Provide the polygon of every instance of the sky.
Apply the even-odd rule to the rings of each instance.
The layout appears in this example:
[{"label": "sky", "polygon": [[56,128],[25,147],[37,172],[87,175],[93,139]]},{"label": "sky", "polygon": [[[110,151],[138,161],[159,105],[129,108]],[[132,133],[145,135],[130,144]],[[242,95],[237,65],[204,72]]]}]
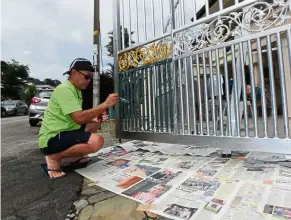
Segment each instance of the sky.
[{"label": "sky", "polygon": [[[30,76],[42,80],[46,78],[57,79],[62,81],[66,78],[62,74],[67,71],[70,64],[75,58],[81,57],[86,58],[92,61],[93,55],[93,0],[1,0],[1,60],[8,61],[14,59],[30,68]],[[139,40],[143,42],[144,40],[154,38],[152,24],[154,24],[156,36],[162,35],[162,19],[165,24],[169,18],[169,1],[163,1],[154,0],[153,8],[150,0],[145,0],[145,9],[147,16],[144,18],[143,9],[143,1],[139,0],[131,0],[130,9],[133,13],[131,15],[131,24],[133,33],[133,39],[137,44],[137,38],[136,34],[139,33]],[[108,57],[105,46],[108,42],[108,32],[113,31],[113,0],[100,0],[100,15],[102,54],[101,65],[102,70],[108,68],[107,63],[112,62],[112,58]],[[122,24],[122,14],[124,14],[124,26],[129,28],[129,10],[128,5],[129,0],[120,0],[122,10],[122,3],[124,3],[124,13],[121,13],[121,26]],[[184,0],[185,8],[185,20],[189,22],[193,15],[192,1]],[[197,10],[201,8],[202,4],[200,1],[196,0]],[[146,21],[147,34],[145,34],[144,27],[144,21]],[[177,16],[180,17],[181,13],[178,12],[181,6],[177,7]],[[154,23],[152,18],[152,7],[154,10]],[[135,2],[138,2],[138,10],[136,10]]]},{"label": "sky", "polygon": [[[93,0],[5,0],[1,0],[1,60],[9,61],[14,59],[21,63],[29,66],[30,70],[30,76],[37,78],[41,80],[48,78],[57,79],[62,81],[66,78],[61,74],[66,71],[71,63],[75,58],[82,57],[86,58],[92,61],[93,52]],[[106,45],[108,40],[107,33],[113,29],[112,6],[112,0],[100,0],[101,34],[101,44]],[[103,56],[104,69],[107,63],[111,61],[110,57]],[[107,53],[104,47],[102,51],[104,55]]]}]

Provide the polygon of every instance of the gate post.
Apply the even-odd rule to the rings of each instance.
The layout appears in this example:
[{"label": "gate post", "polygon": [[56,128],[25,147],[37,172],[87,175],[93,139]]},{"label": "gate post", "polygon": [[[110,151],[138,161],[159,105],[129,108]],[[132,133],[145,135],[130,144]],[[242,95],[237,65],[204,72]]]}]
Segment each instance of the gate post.
[{"label": "gate post", "polygon": [[[118,52],[120,48],[120,22],[119,17],[120,19],[120,1],[118,0],[114,0],[113,3],[113,19],[114,25],[113,32],[113,36],[114,58],[114,91],[117,93],[119,93],[119,85],[118,66]],[[119,103],[117,103],[117,104],[115,107],[115,125],[116,137],[120,137],[120,130],[121,130],[119,118]]]}]

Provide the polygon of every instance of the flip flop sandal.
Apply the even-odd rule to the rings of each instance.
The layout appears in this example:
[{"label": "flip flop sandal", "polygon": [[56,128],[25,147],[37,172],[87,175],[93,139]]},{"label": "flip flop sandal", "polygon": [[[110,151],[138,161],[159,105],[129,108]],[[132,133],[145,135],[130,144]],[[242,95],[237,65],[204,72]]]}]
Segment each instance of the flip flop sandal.
[{"label": "flip flop sandal", "polygon": [[50,177],[48,172],[51,171],[63,172],[63,170],[59,169],[51,169],[47,168],[47,164],[41,164],[41,168],[44,173],[47,177],[48,178],[52,180],[60,179],[68,175],[64,174],[64,175],[57,177]]}]

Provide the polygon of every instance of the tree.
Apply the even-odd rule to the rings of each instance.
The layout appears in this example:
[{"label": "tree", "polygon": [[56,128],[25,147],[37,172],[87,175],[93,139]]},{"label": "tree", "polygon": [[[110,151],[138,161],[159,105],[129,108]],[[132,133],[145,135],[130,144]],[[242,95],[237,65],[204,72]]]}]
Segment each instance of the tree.
[{"label": "tree", "polygon": [[[113,48],[114,50],[113,44],[114,40],[113,35],[113,31],[112,31],[108,33],[109,39],[109,43],[105,46],[107,49],[108,54],[107,55],[111,57],[114,57],[114,52]],[[125,48],[129,47],[129,40],[130,42],[129,36],[129,32],[127,28],[124,28],[124,42]],[[120,41],[122,45],[122,26],[120,26]],[[131,44],[133,44],[136,42],[132,40],[131,39]],[[135,34],[134,33],[132,30],[131,35]]]},{"label": "tree", "polygon": [[29,105],[30,100],[35,96],[36,90],[36,86],[32,83],[28,83],[24,88],[24,89],[21,99],[25,101],[27,105],[28,104]]},{"label": "tree", "polygon": [[47,78],[43,81],[40,80],[32,77],[29,77],[27,81],[36,85],[44,85],[42,84],[50,85],[54,87],[55,87],[61,84],[61,82],[59,80],[55,79],[54,80],[49,78]]},{"label": "tree", "polygon": [[46,78],[44,81],[45,84],[50,85],[54,87],[58,86],[58,85],[62,83],[58,80],[53,80],[49,78]]},{"label": "tree", "polygon": [[20,99],[21,93],[22,90],[29,76],[29,68],[27,65],[23,65],[13,59],[11,60],[13,61],[9,62],[1,61],[1,87],[2,85],[1,92],[3,97],[14,99]]},{"label": "tree", "polygon": [[[114,43],[113,31],[112,31],[108,33],[109,38],[109,42],[108,43],[105,47],[107,48],[107,55],[111,57],[114,57],[114,52],[113,41]],[[129,47],[129,40],[130,42],[129,36],[129,32],[127,28],[124,28],[124,44],[125,48]],[[111,67],[105,72],[104,72],[107,76],[112,77],[114,77],[114,64],[110,63],[106,63]],[[122,43],[123,38],[122,37],[122,26],[120,26],[120,42]],[[132,40],[131,39],[131,44],[133,44],[136,42]],[[132,30],[131,35],[135,34],[134,33]]]}]

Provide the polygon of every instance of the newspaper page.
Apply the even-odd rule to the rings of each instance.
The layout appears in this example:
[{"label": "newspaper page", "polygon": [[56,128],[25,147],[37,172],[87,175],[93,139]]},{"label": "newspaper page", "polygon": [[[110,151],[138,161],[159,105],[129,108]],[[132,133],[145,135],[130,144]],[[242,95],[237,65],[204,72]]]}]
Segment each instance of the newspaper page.
[{"label": "newspaper page", "polygon": [[280,166],[279,171],[278,178],[290,179],[289,180],[291,179],[291,169],[290,167]]},{"label": "newspaper page", "polygon": [[248,160],[264,161],[267,162],[274,162],[287,161],[290,159],[287,159],[285,154],[280,154],[264,152],[251,152],[248,156]]},{"label": "newspaper page", "polygon": [[175,161],[177,160],[177,158],[176,156],[166,155],[160,152],[156,152],[158,153],[151,153],[147,155],[143,159],[139,160],[139,163],[144,164],[149,164],[149,165],[161,167],[161,168],[166,167],[171,164]]},{"label": "newspaper page", "polygon": [[185,153],[193,156],[201,156],[205,157],[210,156],[214,157],[214,155],[213,155],[217,150],[217,148],[203,147],[191,146],[189,149],[189,151]]},{"label": "newspaper page", "polygon": [[157,214],[162,215],[168,218],[175,219],[197,219],[201,220],[216,219],[219,214],[221,209],[223,209],[228,198],[235,191],[233,190],[237,188],[237,184],[232,182],[226,183],[222,182],[215,178],[203,177],[198,177],[194,175],[188,178],[181,184],[169,191],[169,193],[165,194],[159,199],[155,202],[156,206],[152,211]]},{"label": "newspaper page", "polygon": [[291,185],[279,186],[273,186],[265,184],[248,183],[244,183],[231,203],[229,207],[225,212],[222,219],[224,220],[233,219],[291,219]]},{"label": "newspaper page", "polygon": [[121,158],[116,158],[118,159],[108,160],[102,160],[98,162],[92,164],[84,168],[75,170],[79,173],[79,174],[84,176],[93,181],[97,183],[106,179],[110,178],[123,170],[129,169],[131,167],[135,167],[133,166],[137,163],[136,162]]},{"label": "newspaper page", "polygon": [[263,219],[268,219],[266,215],[263,214],[263,212],[260,212],[260,209],[262,202],[266,196],[270,188],[270,186],[266,184],[246,183],[244,183],[241,187],[236,195],[229,205],[222,218],[223,220],[244,219],[254,219],[258,220]]},{"label": "newspaper page", "polygon": [[220,158],[216,158],[202,167],[197,171],[198,174],[206,176],[211,176],[224,179],[231,179],[245,181],[253,181],[266,182],[271,181],[275,178],[279,171],[279,165],[274,163],[262,162],[251,163],[247,161],[238,159]]},{"label": "newspaper page", "polygon": [[243,166],[238,167],[236,171],[233,175],[232,178],[237,180],[250,181],[257,181],[262,183],[266,183],[273,180],[277,175],[278,174],[279,166],[278,164],[269,163],[263,162],[265,163],[257,162],[251,163],[247,161],[246,161],[241,165]]},{"label": "newspaper page", "polygon": [[158,151],[158,147],[163,145],[161,143],[160,145],[153,142],[141,141],[131,141],[120,145],[121,147],[125,147],[130,148],[130,147],[135,149],[139,149],[147,151],[152,152]]},{"label": "newspaper page", "polygon": [[133,161],[137,161],[137,162],[152,155],[152,153],[150,152],[138,149],[139,150],[134,151],[124,155],[120,156],[120,158],[127,159]]},{"label": "newspaper page", "polygon": [[164,153],[165,154],[182,155],[184,155],[188,153],[191,147],[192,146],[184,145],[177,145],[171,144],[167,144],[163,146],[160,150],[160,152]]},{"label": "newspaper page", "polygon": [[220,171],[224,168],[231,159],[227,158],[219,158],[217,157],[206,164],[197,171],[198,174],[200,175],[207,176],[216,177]]},{"label": "newspaper page", "polygon": [[76,172],[85,177],[97,183],[98,182],[101,180],[109,178],[116,174],[118,171],[119,173],[119,168],[114,166],[109,165],[107,161],[102,160],[102,161],[97,162],[90,165],[84,168],[75,170]]}]

